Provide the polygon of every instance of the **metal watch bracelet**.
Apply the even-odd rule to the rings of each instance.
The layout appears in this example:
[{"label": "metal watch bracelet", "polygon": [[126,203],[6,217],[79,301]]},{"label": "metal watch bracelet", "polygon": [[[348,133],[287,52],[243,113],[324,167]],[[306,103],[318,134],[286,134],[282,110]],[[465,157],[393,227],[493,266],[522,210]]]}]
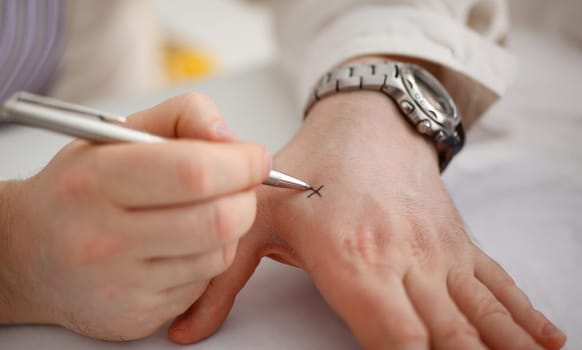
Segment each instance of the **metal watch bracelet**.
[{"label": "metal watch bracelet", "polygon": [[464,143],[464,132],[460,117],[452,99],[436,79],[421,67],[411,64],[392,61],[379,61],[375,60],[342,66],[331,71],[322,77],[310,96],[305,108],[305,117],[316,102],[332,94],[360,90],[379,91],[391,98],[396,104],[406,119],[417,129],[419,133],[431,139],[434,143],[438,152],[440,171],[444,170],[451,160],[461,149]]}]

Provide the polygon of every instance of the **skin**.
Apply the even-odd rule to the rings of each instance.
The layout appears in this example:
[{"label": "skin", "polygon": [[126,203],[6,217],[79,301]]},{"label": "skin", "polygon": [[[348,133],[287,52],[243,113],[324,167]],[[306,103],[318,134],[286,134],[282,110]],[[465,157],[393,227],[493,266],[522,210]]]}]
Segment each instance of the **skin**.
[{"label": "skin", "polygon": [[61,325],[86,336],[111,340],[137,339],[148,335],[180,313],[168,331],[172,341],[190,344],[210,336],[221,326],[240,291],[264,255],[308,271],[324,297],[366,349],[559,349],[567,338],[530,304],[506,272],[472,243],[441,180],[433,145],[413,131],[388,98],[375,92],[351,92],[328,97],[314,107],[300,131],[274,159],[276,167],[323,187],[321,198],[304,193],[258,186],[271,167],[270,158],[260,146],[239,143],[227,130],[214,103],[199,95],[185,95],[131,117],[130,126],[181,140],[155,145],[92,145],[78,140],[65,148],[39,174],[25,181],[0,182],[0,323],[40,323]]},{"label": "skin", "polygon": [[232,262],[240,237],[250,229],[256,215],[256,196],[253,189],[265,179],[271,166],[271,158],[262,146],[241,143],[228,131],[217,108],[208,97],[190,94],[178,97],[130,117],[129,126],[167,137],[182,139],[161,144],[135,144],[93,145],[84,141],[75,141],[67,146],[37,175],[26,181],[0,182],[0,324],[56,324],[90,337],[111,340],[137,339],[149,335],[166,322],[182,312],[206,290],[209,280],[225,271]]},{"label": "skin", "polygon": [[214,279],[207,290],[189,310],[175,320],[169,330],[169,337],[175,342],[184,344],[196,342],[213,334],[226,318],[237,294],[251,275],[262,257],[267,256],[303,269],[308,273],[327,302],[347,324],[365,349],[558,349],[564,345],[566,337],[532,306],[525,295],[502,268],[472,243],[457,211],[440,177],[434,146],[416,133],[406,122],[389,98],[374,92],[352,92],[331,96],[317,103],[300,130],[285,148],[274,157],[277,168],[309,181],[314,186],[324,185],[321,198],[314,196],[308,199],[307,193],[263,187],[257,189],[259,205],[258,216],[249,234],[241,240],[234,264],[227,272]]}]

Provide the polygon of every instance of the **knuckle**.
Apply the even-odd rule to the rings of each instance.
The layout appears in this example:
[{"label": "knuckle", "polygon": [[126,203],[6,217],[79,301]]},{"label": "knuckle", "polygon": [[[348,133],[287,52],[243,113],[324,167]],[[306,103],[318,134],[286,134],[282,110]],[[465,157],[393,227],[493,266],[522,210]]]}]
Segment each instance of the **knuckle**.
[{"label": "knuckle", "polygon": [[73,169],[75,168],[69,170],[67,175],[59,178],[56,188],[57,190],[57,196],[62,200],[80,199],[88,197],[96,191],[98,182],[96,177],[90,172],[83,169]]},{"label": "knuckle", "polygon": [[98,300],[106,300],[113,304],[124,304],[129,307],[133,307],[132,302],[128,303],[128,300],[133,300],[128,298],[129,293],[127,284],[123,281],[125,283],[111,279],[113,280],[103,281],[98,285],[94,288],[96,296]]},{"label": "knuckle", "polygon": [[197,277],[212,278],[222,273],[227,270],[230,265],[225,259],[224,253],[224,249],[218,249],[207,254],[205,260],[205,268],[202,274],[202,276],[198,275]]},{"label": "knuckle", "polygon": [[461,319],[457,319],[441,323],[441,335],[443,342],[448,343],[457,339],[468,337],[474,338],[478,337],[478,333],[475,328],[469,325],[465,320]]},{"label": "knuckle", "polygon": [[265,171],[265,167],[264,162],[267,152],[265,148],[259,145],[249,145],[248,149],[245,153],[244,161],[245,171],[248,175],[248,184],[252,185],[260,183],[264,179]]},{"label": "knuckle", "polygon": [[521,290],[517,285],[514,279],[508,274],[503,270],[498,270],[493,279],[493,284],[495,284],[498,289],[498,294],[500,298],[505,298],[503,297],[509,296],[513,294],[518,293],[522,296],[526,302],[524,305],[526,307],[531,307],[529,300],[525,294]]},{"label": "knuckle", "polygon": [[416,344],[429,344],[429,336],[428,332],[425,327],[420,324],[416,322],[412,322],[411,321],[400,323],[398,331],[394,335],[394,343],[403,345]]},{"label": "knuckle", "polygon": [[219,200],[212,208],[212,220],[217,238],[221,242],[229,242],[236,236],[238,221],[236,213],[236,208],[232,205],[232,200]]},{"label": "knuckle", "polygon": [[197,277],[195,281],[185,286],[181,286],[177,287],[173,290],[168,291],[167,295],[172,301],[163,311],[167,318],[170,319],[180,314],[184,313],[184,311],[203,295],[207,289],[210,280],[201,280]]},{"label": "knuckle", "polygon": [[201,196],[208,195],[211,189],[211,176],[210,172],[201,159],[195,160],[191,158],[185,158],[178,163],[176,172],[178,177],[179,186],[187,191],[191,191]]},{"label": "knuckle", "polygon": [[108,260],[118,255],[125,250],[126,245],[121,238],[100,234],[90,234],[85,238],[71,240],[63,249],[62,259],[65,264],[83,265],[87,265]]},{"label": "knuckle", "polygon": [[519,344],[516,347],[517,350],[545,350],[545,348],[540,345],[536,343],[532,340],[530,339],[528,339],[523,341]]},{"label": "knuckle", "polygon": [[414,222],[410,224],[413,236],[413,237],[409,242],[409,248],[413,256],[418,258],[419,260],[425,267],[430,266],[436,266],[433,263],[437,257],[436,255],[439,250],[439,246],[438,235],[433,232],[430,232],[430,226]]},{"label": "knuckle", "polygon": [[185,106],[197,105],[207,103],[212,101],[212,99],[208,96],[204,94],[195,92],[188,92],[179,96],[178,98],[182,100]]},{"label": "knuckle", "polygon": [[506,308],[498,301],[492,297],[482,298],[478,305],[477,304],[476,317],[477,319],[483,321],[489,318],[494,317],[510,317],[510,315]]},{"label": "knuckle", "polygon": [[386,235],[384,231],[380,229],[367,227],[362,227],[355,231],[355,235],[351,235],[344,238],[342,244],[346,252],[356,261],[360,262],[363,267],[379,272],[384,271],[390,271],[393,269],[392,262],[386,259],[387,253],[389,248],[387,242],[390,238]]},{"label": "knuckle", "polygon": [[151,306],[145,306],[143,307],[137,308],[127,314],[122,320],[122,324],[127,326],[131,325],[131,327],[126,327],[121,334],[117,329],[117,340],[127,341],[140,339],[148,336],[154,333],[162,326],[165,320],[161,319],[159,307]]},{"label": "knuckle", "polygon": [[256,214],[257,208],[257,201],[255,192],[251,191],[239,195],[238,204],[236,204],[236,211],[238,218],[238,226],[237,228],[239,233],[243,233],[249,230],[254,222]]},{"label": "knuckle", "polygon": [[214,101],[208,96],[203,94],[191,92],[182,95],[179,97],[183,103],[182,108],[184,113],[187,114],[199,115],[204,109],[211,108],[215,107]]},{"label": "knuckle", "polygon": [[452,293],[457,294],[462,293],[462,295],[471,294],[476,289],[477,285],[474,283],[475,279],[474,275],[457,267],[449,273],[447,280],[447,284]]},{"label": "knuckle", "polygon": [[543,350],[544,348],[539,344],[534,341],[531,337],[527,336],[525,337],[521,337],[518,339],[514,341],[514,345],[510,348],[517,350]]},{"label": "knuckle", "polygon": [[542,335],[545,327],[549,325],[553,326],[543,313],[537,310],[530,306],[525,313],[526,317],[525,318],[529,324],[533,326],[532,328],[538,334]]},{"label": "knuckle", "polygon": [[111,318],[110,322],[103,323],[95,322],[95,320],[87,319],[80,313],[68,313],[67,318],[64,322],[64,326],[86,336],[111,341],[126,341],[139,339],[147,336],[155,332],[166,320],[159,317],[159,305],[154,305],[145,301],[144,295],[133,295],[132,298],[127,298],[127,289],[123,294],[123,298],[110,302],[124,305],[123,312],[111,313],[107,313]]},{"label": "knuckle", "polygon": [[237,245],[235,242],[235,244],[231,244],[227,246],[222,249],[222,258],[223,262],[224,270],[228,269],[233,263],[236,255],[236,251]]},{"label": "knuckle", "polygon": [[[386,258],[392,256],[391,252],[394,247],[398,245],[397,237],[389,233],[385,225],[376,225],[369,218],[379,219],[375,222],[382,222],[385,212],[382,203],[369,197],[361,202],[362,212],[365,212],[367,217],[365,220],[357,220],[356,227],[352,230],[350,234],[342,235],[341,245],[343,250],[352,262],[357,262],[357,264],[350,263],[349,265],[358,269],[362,268],[369,271],[387,273],[392,273],[397,269],[402,267],[398,259]],[[358,217],[358,219],[363,219],[363,217]]]},{"label": "knuckle", "polygon": [[495,267],[494,272],[494,277],[493,282],[501,287],[505,290],[509,288],[513,288],[517,286],[516,285],[515,281],[497,262],[493,262]]}]

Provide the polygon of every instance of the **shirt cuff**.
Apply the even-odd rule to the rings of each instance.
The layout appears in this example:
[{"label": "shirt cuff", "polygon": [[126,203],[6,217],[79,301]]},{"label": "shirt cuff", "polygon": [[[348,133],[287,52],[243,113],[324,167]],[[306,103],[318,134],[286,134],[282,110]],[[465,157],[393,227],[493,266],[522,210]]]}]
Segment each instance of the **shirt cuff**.
[{"label": "shirt cuff", "polygon": [[413,57],[436,63],[444,68],[441,78],[443,84],[449,91],[458,105],[465,124],[470,124],[506,90],[516,76],[516,62],[512,55],[494,42],[489,41],[470,29],[446,16],[429,10],[410,7],[365,6],[345,13],[341,17],[322,28],[307,46],[301,64],[302,69],[299,76],[299,94],[302,104],[306,102],[313,87],[322,75],[336,65],[351,58],[364,55],[396,55]]}]

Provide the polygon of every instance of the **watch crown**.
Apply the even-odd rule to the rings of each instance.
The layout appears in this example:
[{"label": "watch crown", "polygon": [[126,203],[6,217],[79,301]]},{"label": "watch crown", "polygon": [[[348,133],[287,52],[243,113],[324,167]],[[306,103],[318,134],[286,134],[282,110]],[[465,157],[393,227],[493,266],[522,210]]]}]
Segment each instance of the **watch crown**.
[{"label": "watch crown", "polygon": [[421,133],[424,134],[428,134],[430,131],[432,125],[430,121],[426,119],[421,121],[416,125],[417,130]]},{"label": "watch crown", "polygon": [[400,102],[400,107],[403,113],[408,114],[412,113],[414,109],[414,107],[411,102],[410,102],[407,100],[402,100],[404,101]]},{"label": "watch crown", "polygon": [[437,142],[441,142],[445,140],[446,138],[446,137],[445,133],[441,130],[440,130],[435,134],[434,139]]}]

